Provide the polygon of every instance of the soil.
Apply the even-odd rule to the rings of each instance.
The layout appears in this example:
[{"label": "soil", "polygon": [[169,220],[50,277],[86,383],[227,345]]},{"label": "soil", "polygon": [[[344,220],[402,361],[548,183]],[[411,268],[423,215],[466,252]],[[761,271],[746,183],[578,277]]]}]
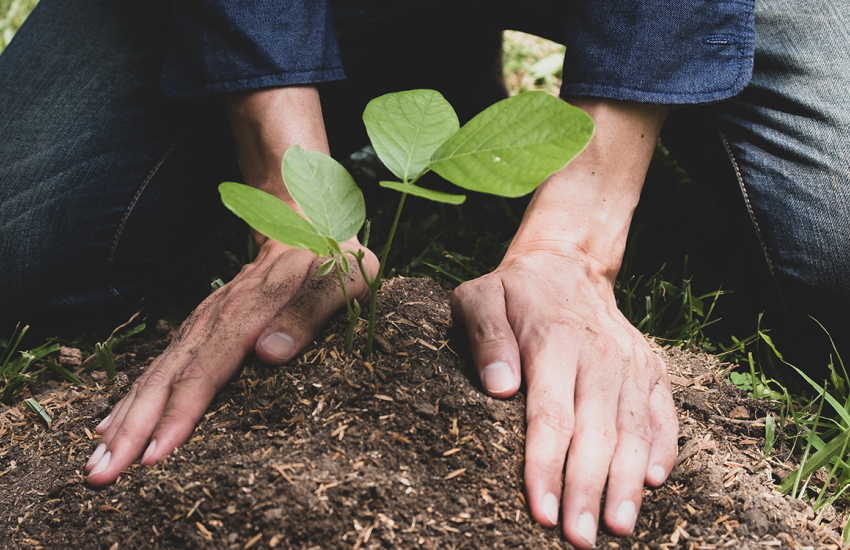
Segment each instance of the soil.
[{"label": "soil", "polygon": [[[148,469],[133,464],[114,485],[98,490],[86,486],[82,467],[97,444],[93,429],[158,353],[166,347],[173,332],[161,322],[158,337],[133,340],[117,361],[122,369],[112,382],[95,373],[86,389],[53,383],[35,396],[53,418],[49,428],[22,405],[0,411],[0,547],[5,548],[278,548],[294,549],[447,548],[569,548],[558,529],[544,529],[530,519],[523,492],[524,396],[501,402],[484,395],[470,366],[463,333],[452,327],[448,292],[428,280],[399,278],[385,283],[378,311],[378,350],[369,361],[340,353],[345,337],[345,319],[339,316],[295,362],[275,369],[249,359],[240,377],[217,397],[189,442],[171,457]],[[646,492],[634,536],[619,539],[601,531],[598,547],[635,549],[784,548],[838,548],[845,514],[831,510],[818,519],[806,503],[776,493],[773,482],[795,466],[784,446],[764,458],[764,421],[768,407],[723,382],[723,368],[712,357],[654,346],[669,366],[680,420],[680,452],[677,466],[664,487]],[[362,347],[366,323],[361,323],[354,348]]]}]

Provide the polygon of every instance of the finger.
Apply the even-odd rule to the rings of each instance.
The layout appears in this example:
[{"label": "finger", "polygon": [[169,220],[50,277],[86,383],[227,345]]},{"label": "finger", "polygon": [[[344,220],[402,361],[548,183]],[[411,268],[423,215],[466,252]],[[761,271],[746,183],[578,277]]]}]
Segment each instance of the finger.
[{"label": "finger", "polygon": [[[344,299],[337,278],[332,276],[318,276],[313,272],[295,295],[270,321],[257,340],[255,351],[258,357],[264,362],[271,365],[281,365],[293,358],[311,342],[334,313],[344,306]],[[354,267],[351,274],[347,278],[348,283],[353,282],[355,274],[359,278],[359,274]]]},{"label": "finger", "polygon": [[617,442],[617,431],[616,405],[620,389],[620,385],[611,385],[610,379],[617,376],[599,377],[595,371],[599,369],[612,374],[611,362],[597,359],[580,370],[576,381],[575,398],[576,427],[569,451],[564,479],[563,520],[564,536],[577,548],[585,549],[594,547],[598,528],[600,502]]},{"label": "finger", "polygon": [[[561,350],[556,336],[550,339],[544,334],[542,338],[526,340],[533,344],[523,348],[524,368],[528,389],[525,483],[531,512],[535,520],[545,526],[555,526],[558,522],[560,496],[562,492],[561,481],[567,452],[570,447],[575,428],[574,401],[575,374],[577,359],[572,347]],[[548,340],[550,346],[535,345]]]},{"label": "finger", "polygon": [[215,396],[239,370],[242,358],[241,354],[227,353],[227,346],[219,345],[206,348],[181,367],[175,374],[172,385],[171,394],[157,423],[150,436],[150,440],[141,459],[142,465],[151,465],[170,454],[188,439]]},{"label": "finger", "polygon": [[657,487],[664,483],[675,465],[678,449],[678,420],[666,370],[662,363],[663,374],[653,388],[650,395],[650,422],[652,433],[652,439],[645,481],[647,485]]},{"label": "finger", "polygon": [[627,379],[623,386],[617,414],[617,443],[608,473],[608,478],[605,509],[605,522],[611,532],[620,536],[627,536],[633,531],[641,501],[644,482],[652,435],[649,418],[649,396],[648,383],[642,384],[635,380]]},{"label": "finger", "polygon": [[512,328],[507,317],[505,292],[498,277],[485,277],[463,284],[455,290],[452,296],[452,310],[455,317],[467,330],[472,355],[483,386],[487,393],[496,397],[509,397],[519,389],[521,381],[521,366],[518,345]]},{"label": "finger", "polygon": [[114,481],[123,469],[130,465],[139,455],[146,444],[163,408],[169,397],[171,376],[165,369],[156,369],[148,372],[137,380],[115,419],[101,440],[103,447],[99,446],[93,454],[89,462],[87,482],[94,486],[100,486]]}]

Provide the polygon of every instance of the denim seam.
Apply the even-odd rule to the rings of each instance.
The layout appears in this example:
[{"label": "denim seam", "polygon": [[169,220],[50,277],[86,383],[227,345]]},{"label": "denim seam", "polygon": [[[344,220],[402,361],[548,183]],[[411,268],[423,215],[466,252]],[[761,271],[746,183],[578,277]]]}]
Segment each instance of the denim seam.
[{"label": "denim seam", "polygon": [[120,299],[120,294],[109,282],[112,266],[117,245],[126,223],[130,215],[140,196],[154,175],[165,160],[175,148],[179,142],[178,140],[171,145],[154,165],[138,189],[132,200],[130,202],[119,225],[111,246],[109,255],[106,266],[106,284],[109,290],[115,297]]},{"label": "denim seam", "polygon": [[750,217],[755,229],[772,277],[776,286],[784,309],[785,300],[783,291],[775,272],[774,265],[762,234],[761,228],[756,218],[742,174],[740,170],[738,162],[725,135],[722,131],[718,130],[728,156],[733,165],[738,183],[743,194]]}]

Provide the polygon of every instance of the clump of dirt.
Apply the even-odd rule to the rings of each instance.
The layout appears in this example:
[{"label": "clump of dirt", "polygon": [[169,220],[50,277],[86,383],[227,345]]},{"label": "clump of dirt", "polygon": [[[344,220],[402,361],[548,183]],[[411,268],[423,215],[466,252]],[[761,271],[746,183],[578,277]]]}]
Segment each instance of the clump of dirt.
[{"label": "clump of dirt", "polygon": [[[188,443],[171,457],[148,469],[133,464],[112,486],[96,490],[86,486],[82,469],[98,441],[92,430],[169,341],[170,333],[151,340],[134,340],[118,362],[124,369],[114,381],[95,380],[85,389],[56,384],[36,397],[54,419],[48,428],[20,405],[0,412],[0,528],[4,548],[285,548],[289,549],[452,548],[568,548],[558,529],[544,529],[530,519],[523,492],[524,396],[501,402],[483,394],[471,369],[462,332],[452,328],[448,292],[426,279],[395,279],[385,283],[379,305],[378,350],[369,360],[340,353],[345,339],[345,319],[338,317],[295,362],[275,369],[249,360],[240,377],[217,397]],[[784,448],[767,458],[762,454],[766,405],[721,382],[720,366],[709,356],[657,349],[669,366],[680,416],[680,457],[668,483],[656,490],[645,490],[643,507],[634,536],[623,539],[600,533],[599,547],[642,549],[777,548],[838,548],[841,517],[832,512],[818,523],[808,504],[780,495],[773,488],[774,479],[795,467]],[[358,327],[356,349],[365,335],[365,322]]]}]

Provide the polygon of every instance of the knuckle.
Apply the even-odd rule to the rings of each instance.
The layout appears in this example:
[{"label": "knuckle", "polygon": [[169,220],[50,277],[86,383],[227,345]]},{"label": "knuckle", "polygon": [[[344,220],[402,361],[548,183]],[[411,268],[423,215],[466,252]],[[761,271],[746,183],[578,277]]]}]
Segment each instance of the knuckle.
[{"label": "knuckle", "polygon": [[576,424],[574,415],[565,411],[558,412],[550,411],[541,411],[529,419],[529,424],[537,424],[542,427],[547,431],[555,433],[562,437],[568,438],[572,438],[575,431]]},{"label": "knuckle", "polygon": [[190,381],[206,380],[208,378],[208,374],[206,366],[197,360],[192,360],[180,367],[174,376],[174,383],[177,384],[183,383]]},{"label": "knuckle", "polygon": [[172,379],[170,375],[162,369],[151,369],[136,381],[133,385],[134,389],[138,392],[144,390],[157,390],[167,386],[171,383]]}]

